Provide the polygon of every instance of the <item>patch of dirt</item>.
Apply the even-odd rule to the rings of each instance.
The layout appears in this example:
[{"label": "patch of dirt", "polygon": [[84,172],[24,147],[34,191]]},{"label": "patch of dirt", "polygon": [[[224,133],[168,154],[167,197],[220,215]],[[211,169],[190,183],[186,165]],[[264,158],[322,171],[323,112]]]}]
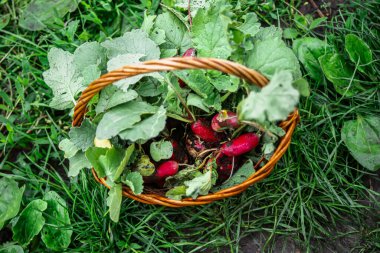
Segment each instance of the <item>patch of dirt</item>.
[{"label": "patch of dirt", "polygon": [[340,5],[345,3],[348,1],[342,0],[310,0],[308,1],[304,1],[304,2],[299,9],[300,12],[305,15],[309,14],[316,18],[324,16],[330,19],[337,14],[338,11],[340,7]]}]

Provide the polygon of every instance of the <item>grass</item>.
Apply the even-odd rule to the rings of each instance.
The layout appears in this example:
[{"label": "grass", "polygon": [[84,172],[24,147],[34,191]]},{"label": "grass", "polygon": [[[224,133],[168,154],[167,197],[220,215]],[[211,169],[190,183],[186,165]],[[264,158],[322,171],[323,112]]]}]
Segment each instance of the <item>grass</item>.
[{"label": "grass", "polygon": [[[374,252],[379,250],[379,193],[370,188],[378,180],[378,174],[368,172],[351,157],[340,136],[340,130],[344,121],[353,119],[358,115],[380,115],[380,87],[366,76],[359,74],[360,80],[374,87],[349,99],[340,97],[329,82],[323,79],[320,83],[310,82],[312,92],[311,96],[302,100],[300,107],[302,120],[294,135],[291,147],[270,176],[262,182],[251,187],[241,195],[205,206],[174,209],[144,205],[127,199],[123,200],[120,222],[115,225],[108,217],[106,202],[107,190],[95,181],[89,171],[82,171],[76,179],[68,179],[65,175],[67,164],[57,146],[60,139],[67,133],[71,120],[68,112],[54,111],[47,106],[52,93],[42,80],[42,72],[48,67],[46,56],[50,47],[55,46],[73,50],[86,40],[99,40],[120,35],[125,31],[141,25],[143,12],[147,7],[153,13],[157,7],[157,1],[142,1],[143,4],[132,1],[121,1],[117,4],[94,0],[81,3],[78,10],[68,15],[62,23],[39,32],[28,32],[17,27],[17,15],[26,3],[20,0],[1,4],[0,8],[6,13],[11,13],[11,22],[0,31],[0,112],[0,176],[12,176],[27,187],[23,200],[23,206],[36,198],[42,197],[44,192],[51,190],[57,191],[68,202],[74,234],[68,252],[227,252],[280,251],[289,252],[296,248],[306,251],[341,251]],[[379,52],[379,4],[374,1],[359,1],[342,8],[334,18],[325,24],[322,31],[305,31],[296,27],[293,20],[302,1],[281,1],[274,10],[272,5],[251,5],[251,9],[257,13],[267,22],[296,28],[303,35],[324,37],[339,50],[343,51],[344,35],[354,33],[364,38],[374,52],[373,74],[378,76],[380,68]],[[67,31],[63,28],[64,22],[80,20],[75,36],[67,36]],[[38,237],[29,246],[30,252],[46,252]],[[5,238],[8,228],[0,232]],[[0,242],[6,242],[1,235]]]}]

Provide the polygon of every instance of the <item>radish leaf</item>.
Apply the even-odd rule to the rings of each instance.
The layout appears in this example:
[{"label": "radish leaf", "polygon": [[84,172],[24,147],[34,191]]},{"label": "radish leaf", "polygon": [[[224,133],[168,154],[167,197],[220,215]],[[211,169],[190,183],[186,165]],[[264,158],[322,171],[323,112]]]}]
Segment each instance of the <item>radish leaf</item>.
[{"label": "radish leaf", "polygon": [[110,59],[119,55],[128,54],[136,54],[145,55],[142,59],[144,62],[145,60],[158,59],[160,56],[160,51],[156,43],[149,38],[147,33],[139,29],[135,29],[130,32],[127,32],[121,37],[106,41],[101,44],[106,49],[107,53],[107,57]]},{"label": "radish leaf", "polygon": [[137,141],[144,142],[150,139],[155,137],[164,129],[166,122],[166,110],[162,105],[155,113],[155,114],[147,118],[136,124],[132,127],[120,132],[119,136],[123,139],[132,141],[133,142]]},{"label": "radish leaf", "polygon": [[141,116],[143,115],[152,114],[156,113],[158,108],[149,104],[145,102],[129,101],[131,102],[126,103],[110,109],[109,111],[105,113],[103,117],[97,126],[96,135],[97,139],[109,139],[115,136],[121,132],[126,129],[132,128],[136,123],[141,121]]},{"label": "radish leaf", "polygon": [[185,25],[172,13],[167,12],[157,16],[156,21],[154,26],[156,30],[153,30],[151,36],[156,32],[156,41],[158,36],[157,33],[160,34],[162,30],[165,35],[165,42],[160,46],[165,49],[175,49],[177,54],[183,54],[191,45],[191,40],[190,35]]},{"label": "radish leaf", "polygon": [[48,86],[52,89],[54,97],[50,103],[49,106],[55,109],[62,110],[66,109],[71,108],[76,104],[75,100],[78,93],[84,89],[83,83],[83,79],[78,72],[75,67],[74,62],[74,58],[73,54],[57,48],[52,48],[48,53],[48,60],[51,68],[43,73],[44,80]]},{"label": "radish leaf", "polygon": [[282,70],[287,70],[291,72],[294,79],[298,79],[302,77],[298,60],[291,49],[287,47],[284,41],[277,37],[272,37],[268,35],[264,40],[257,40],[254,44],[254,49],[248,52],[247,66],[256,70],[260,72],[269,78],[271,78],[278,72]]},{"label": "radish leaf", "polygon": [[150,153],[153,160],[157,162],[161,160],[169,159],[173,154],[173,146],[170,141],[160,141],[158,142],[152,142],[150,145]]},{"label": "radish leaf", "polygon": [[118,105],[123,104],[132,100],[136,99],[138,95],[136,91],[132,90],[124,91],[120,89],[113,85],[110,85],[101,91],[100,95],[99,100],[96,106],[96,113],[99,114],[105,111]]},{"label": "radish leaf", "polygon": [[86,168],[90,168],[91,166],[90,162],[87,159],[84,152],[80,151],[78,151],[75,155],[69,158],[69,169],[68,176],[70,177],[74,177],[78,175],[81,169]]},{"label": "radish leaf", "polygon": [[199,9],[196,15],[193,20],[192,33],[192,40],[194,45],[197,50],[199,57],[208,57],[221,58],[225,59],[229,57],[232,53],[232,49],[229,42],[228,26],[231,22],[231,19],[226,15],[226,11],[231,7],[224,1],[219,1],[212,5],[212,8],[204,9]]},{"label": "radish leaf", "polygon": [[109,207],[109,211],[110,217],[112,221],[117,222],[119,221],[120,212],[122,199],[122,188],[121,184],[116,184],[112,186],[108,193],[107,202],[107,206]]},{"label": "radish leaf", "polygon": [[[292,74],[288,71],[282,71],[275,74],[269,84],[264,87],[259,92],[251,91],[247,98],[241,101],[238,112],[239,118],[240,120],[257,121],[263,123],[267,121],[271,121],[273,122],[286,119],[289,114],[293,111],[299,100],[299,93],[292,85]],[[253,111],[252,108],[256,108]]]},{"label": "radish leaf", "polygon": [[96,127],[96,126],[87,119],[85,119],[79,127],[72,127],[70,130],[69,134],[70,140],[77,148],[82,150],[83,151],[88,150],[86,149],[93,145],[93,141],[95,137]]},{"label": "radish leaf", "polygon": [[129,172],[126,176],[124,180],[121,181],[128,186],[134,194],[138,195],[142,193],[143,191],[143,180],[142,175],[138,172]]}]

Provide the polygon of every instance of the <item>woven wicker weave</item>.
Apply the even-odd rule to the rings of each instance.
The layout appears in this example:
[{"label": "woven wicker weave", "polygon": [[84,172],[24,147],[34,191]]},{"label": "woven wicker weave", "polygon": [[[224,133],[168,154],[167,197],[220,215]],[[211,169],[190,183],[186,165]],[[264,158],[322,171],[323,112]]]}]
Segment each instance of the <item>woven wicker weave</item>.
[{"label": "woven wicker weave", "polygon": [[[143,63],[134,65],[128,65],[103,75],[93,82],[84,90],[75,107],[72,126],[76,126],[80,125],[86,112],[86,107],[91,98],[101,90],[115,81],[141,74],[160,71],[166,71],[190,69],[202,69],[217,70],[229,74],[234,75],[260,87],[264,86],[269,82],[266,78],[256,71],[239,64],[225,60],[209,58],[200,58],[189,57],[185,58],[170,58],[158,60],[147,61]],[[138,195],[133,194],[128,187],[123,186],[123,195],[143,203],[161,205],[171,207],[179,207],[208,204],[214,201],[222,199],[236,195],[242,192],[251,185],[263,179],[269,175],[278,161],[286,151],[291,141],[291,137],[299,120],[299,114],[297,109],[284,121],[279,125],[287,132],[281,140],[270,160],[255,173],[242,183],[233,187],[203,196],[199,196],[197,199],[187,198],[180,201],[169,199],[159,194],[153,193],[145,193]],[[97,177],[96,173],[92,170],[94,176],[97,181],[109,188],[104,178]]]}]

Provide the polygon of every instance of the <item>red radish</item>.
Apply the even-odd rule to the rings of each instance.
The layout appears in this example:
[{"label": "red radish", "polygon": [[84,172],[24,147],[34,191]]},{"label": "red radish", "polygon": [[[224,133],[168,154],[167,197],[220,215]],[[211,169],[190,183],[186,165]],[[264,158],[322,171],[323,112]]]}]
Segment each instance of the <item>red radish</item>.
[{"label": "red radish", "polygon": [[179,166],[177,162],[172,160],[162,162],[156,170],[154,175],[143,177],[144,183],[153,183],[157,185],[159,187],[163,187],[165,182],[165,180],[167,177],[175,175],[178,171]]},{"label": "red radish", "polygon": [[199,119],[195,122],[191,124],[191,128],[193,133],[198,136],[203,140],[207,142],[217,142],[220,140],[220,136],[215,132],[211,129],[209,122],[207,120],[200,118],[202,119]]},{"label": "red radish", "polygon": [[156,172],[155,177],[160,180],[160,179],[164,179],[170,176],[171,176],[175,175],[178,171],[179,166],[177,162],[173,160],[163,162],[157,169]]},{"label": "red radish", "polygon": [[[188,48],[182,56],[183,57],[195,57],[196,53],[196,50],[193,48],[189,48],[189,50]],[[186,87],[186,83],[183,80],[179,79],[178,81],[181,88],[182,88]]]},{"label": "red radish", "polygon": [[259,143],[259,136],[253,133],[245,133],[234,139],[233,140],[223,144],[221,147],[221,153],[227,156],[239,156],[250,151],[256,147]]},{"label": "red radish", "polygon": [[176,140],[172,139],[171,141],[173,148],[173,153],[170,159],[176,161],[180,163],[186,163],[188,162],[188,158],[184,150],[184,149]]},{"label": "red radish", "polygon": [[207,148],[204,142],[195,136],[191,135],[189,135],[186,140],[186,148],[191,157],[196,158],[196,157],[200,157],[199,154],[203,151],[207,149]]},{"label": "red radish", "polygon": [[214,116],[212,120],[211,125],[212,129],[217,132],[220,132],[227,128],[234,129],[238,128],[240,126],[236,113],[226,110],[221,110],[220,112],[215,115]]}]

